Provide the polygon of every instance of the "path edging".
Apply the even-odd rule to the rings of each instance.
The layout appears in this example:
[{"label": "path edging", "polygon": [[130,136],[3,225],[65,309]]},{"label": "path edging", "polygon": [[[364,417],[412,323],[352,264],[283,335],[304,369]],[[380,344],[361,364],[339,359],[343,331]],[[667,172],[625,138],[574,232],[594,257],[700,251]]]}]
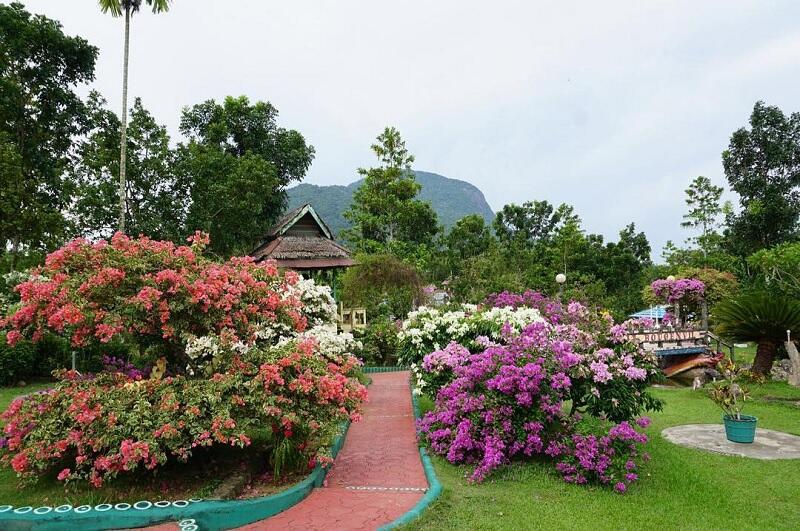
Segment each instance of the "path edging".
[{"label": "path edging", "polygon": [[[414,507],[393,521],[385,525],[378,528],[378,531],[382,531],[394,529],[410,522],[419,517],[427,508],[442,492],[442,486],[439,481],[432,463],[425,447],[420,446],[419,451],[424,470],[429,486],[425,494],[417,503]],[[420,417],[419,407],[412,383],[410,383],[412,407],[415,420]]]},{"label": "path edging", "polygon": [[[145,500],[131,504],[102,504],[95,506],[84,505],[85,510],[79,511],[67,505],[37,513],[42,507],[11,507],[0,513],[0,528],[10,531],[25,531],[33,529],[52,530],[73,530],[77,528],[88,531],[142,527],[169,521],[180,521],[180,529],[198,529],[198,525],[205,529],[216,530],[242,526],[271,517],[292,507],[307,497],[314,488],[322,485],[330,468],[317,464],[312,472],[296,485],[274,495],[242,500],[181,500],[170,502],[155,502],[161,506]],[[343,445],[350,423],[345,421],[342,431],[331,446],[331,454],[335,458]],[[64,511],[57,511],[63,507],[70,507]],[[24,512],[15,512],[21,509],[28,509]]]}]

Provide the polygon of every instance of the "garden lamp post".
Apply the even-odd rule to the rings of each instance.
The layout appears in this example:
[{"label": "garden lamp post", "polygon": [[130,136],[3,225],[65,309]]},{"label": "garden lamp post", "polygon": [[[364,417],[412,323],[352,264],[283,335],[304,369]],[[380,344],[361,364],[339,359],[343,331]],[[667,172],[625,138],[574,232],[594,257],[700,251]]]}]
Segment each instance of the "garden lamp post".
[{"label": "garden lamp post", "polygon": [[556,275],[555,280],[558,285],[558,297],[559,301],[562,299],[564,282],[565,284],[566,280],[566,275],[562,273],[560,273]]}]

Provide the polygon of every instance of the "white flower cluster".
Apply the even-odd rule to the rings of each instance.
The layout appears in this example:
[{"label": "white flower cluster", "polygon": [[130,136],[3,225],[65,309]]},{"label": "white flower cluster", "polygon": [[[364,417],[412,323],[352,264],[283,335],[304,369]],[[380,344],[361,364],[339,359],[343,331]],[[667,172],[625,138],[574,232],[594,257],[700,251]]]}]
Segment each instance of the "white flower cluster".
[{"label": "white flower cluster", "polygon": [[[316,341],[315,352],[324,356],[333,358],[346,354],[353,354],[361,350],[363,346],[361,342],[355,339],[353,335],[347,332],[337,333],[336,328],[328,326],[317,326],[298,335],[296,339],[314,338]],[[285,338],[280,344],[288,342],[296,338]]]},{"label": "white flower cluster", "polygon": [[[329,287],[317,284],[311,279],[300,279],[297,283],[289,287],[282,294],[283,299],[298,298],[302,304],[301,313],[307,317],[309,329],[299,334],[287,323],[273,321],[256,324],[255,338],[257,344],[279,346],[295,340],[311,337],[316,338],[316,350],[318,354],[333,358],[362,349],[361,344],[349,333],[337,334],[336,329],[337,308]],[[208,335],[203,337],[187,336],[185,351],[189,361],[186,368],[190,375],[203,370],[225,351],[216,335]],[[232,346],[233,351],[246,354],[254,345],[241,341]]]},{"label": "white flower cluster", "polygon": [[440,349],[452,341],[467,343],[479,336],[485,336],[499,340],[503,328],[506,324],[518,332],[529,324],[543,320],[538,310],[526,307],[515,308],[511,307],[480,309],[476,306],[464,304],[456,310],[442,311],[434,308],[424,307],[409,313],[398,334],[401,347],[400,363],[404,364],[421,360],[424,355]]},{"label": "white flower cluster", "polygon": [[322,325],[335,323],[337,319],[337,305],[332,295],[331,288],[328,286],[318,284],[311,279],[300,279],[295,285],[289,286],[284,295],[285,298],[292,297],[296,297],[303,303],[302,313],[307,317],[309,325],[313,327]]}]

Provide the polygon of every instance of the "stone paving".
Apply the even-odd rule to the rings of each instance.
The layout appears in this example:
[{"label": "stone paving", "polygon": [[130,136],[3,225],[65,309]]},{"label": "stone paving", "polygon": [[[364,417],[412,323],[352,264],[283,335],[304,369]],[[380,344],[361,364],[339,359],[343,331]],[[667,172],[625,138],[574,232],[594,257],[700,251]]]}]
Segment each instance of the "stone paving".
[{"label": "stone paving", "polygon": [[790,459],[800,459],[800,436],[793,435],[772,430],[757,428],[754,443],[737,443],[731,442],[726,439],[724,426],[720,424],[692,424],[671,427],[663,430],[662,435],[665,439],[682,446],[710,451],[728,455],[746,457],[765,460]]}]

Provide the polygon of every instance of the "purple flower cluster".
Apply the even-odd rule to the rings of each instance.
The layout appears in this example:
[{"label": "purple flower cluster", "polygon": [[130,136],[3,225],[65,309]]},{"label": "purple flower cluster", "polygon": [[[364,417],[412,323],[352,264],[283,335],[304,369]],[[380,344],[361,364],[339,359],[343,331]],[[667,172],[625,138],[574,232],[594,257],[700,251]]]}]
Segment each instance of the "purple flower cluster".
[{"label": "purple flower cluster", "polygon": [[[641,448],[648,440],[647,436],[639,432],[629,422],[622,422],[613,426],[605,434],[575,434],[560,442],[553,442],[548,446],[547,455],[558,459],[556,467],[566,482],[578,484],[593,483],[612,485],[617,492],[624,493],[630,484],[638,479],[637,471],[642,462],[650,459],[647,454],[641,452]],[[642,427],[649,425],[649,421],[646,417],[636,421]]]},{"label": "purple flower cluster", "polygon": [[123,359],[111,356],[104,355],[102,359],[105,372],[122,374],[133,380],[142,380],[150,377],[151,368],[140,369]]},{"label": "purple flower cluster", "polygon": [[547,298],[538,291],[528,290],[521,294],[506,291],[489,295],[484,302],[485,305],[496,307],[511,307],[516,308],[524,306],[526,307],[539,308],[544,304],[551,302]]},{"label": "purple flower cluster", "polygon": [[[418,430],[433,452],[446,457],[450,462],[471,464],[474,468],[469,480],[479,482],[494,470],[512,460],[537,455],[550,457],[566,480],[570,482],[612,484],[621,492],[635,479],[639,446],[647,439],[627,422],[658,403],[645,390],[650,376],[657,371],[655,360],[626,338],[632,323],[615,326],[609,318],[575,301],[564,306],[548,300],[535,292],[518,295],[503,292],[490,300],[500,306],[535,304],[547,321],[532,323],[517,334],[507,330],[500,344],[476,342],[483,350],[475,353],[453,341],[445,348],[425,356],[421,370],[423,379],[435,378],[437,385],[425,386],[424,392],[436,392],[435,408],[418,421]],[[601,420],[600,424],[610,426],[605,433],[583,435],[577,431],[584,414]],[[629,460],[635,467],[624,469]]]},{"label": "purple flower cluster", "polygon": [[675,280],[663,279],[655,280],[651,285],[651,289],[654,295],[670,304],[685,300],[696,301],[702,299],[705,293],[705,285],[702,281],[692,278],[684,278]]}]

